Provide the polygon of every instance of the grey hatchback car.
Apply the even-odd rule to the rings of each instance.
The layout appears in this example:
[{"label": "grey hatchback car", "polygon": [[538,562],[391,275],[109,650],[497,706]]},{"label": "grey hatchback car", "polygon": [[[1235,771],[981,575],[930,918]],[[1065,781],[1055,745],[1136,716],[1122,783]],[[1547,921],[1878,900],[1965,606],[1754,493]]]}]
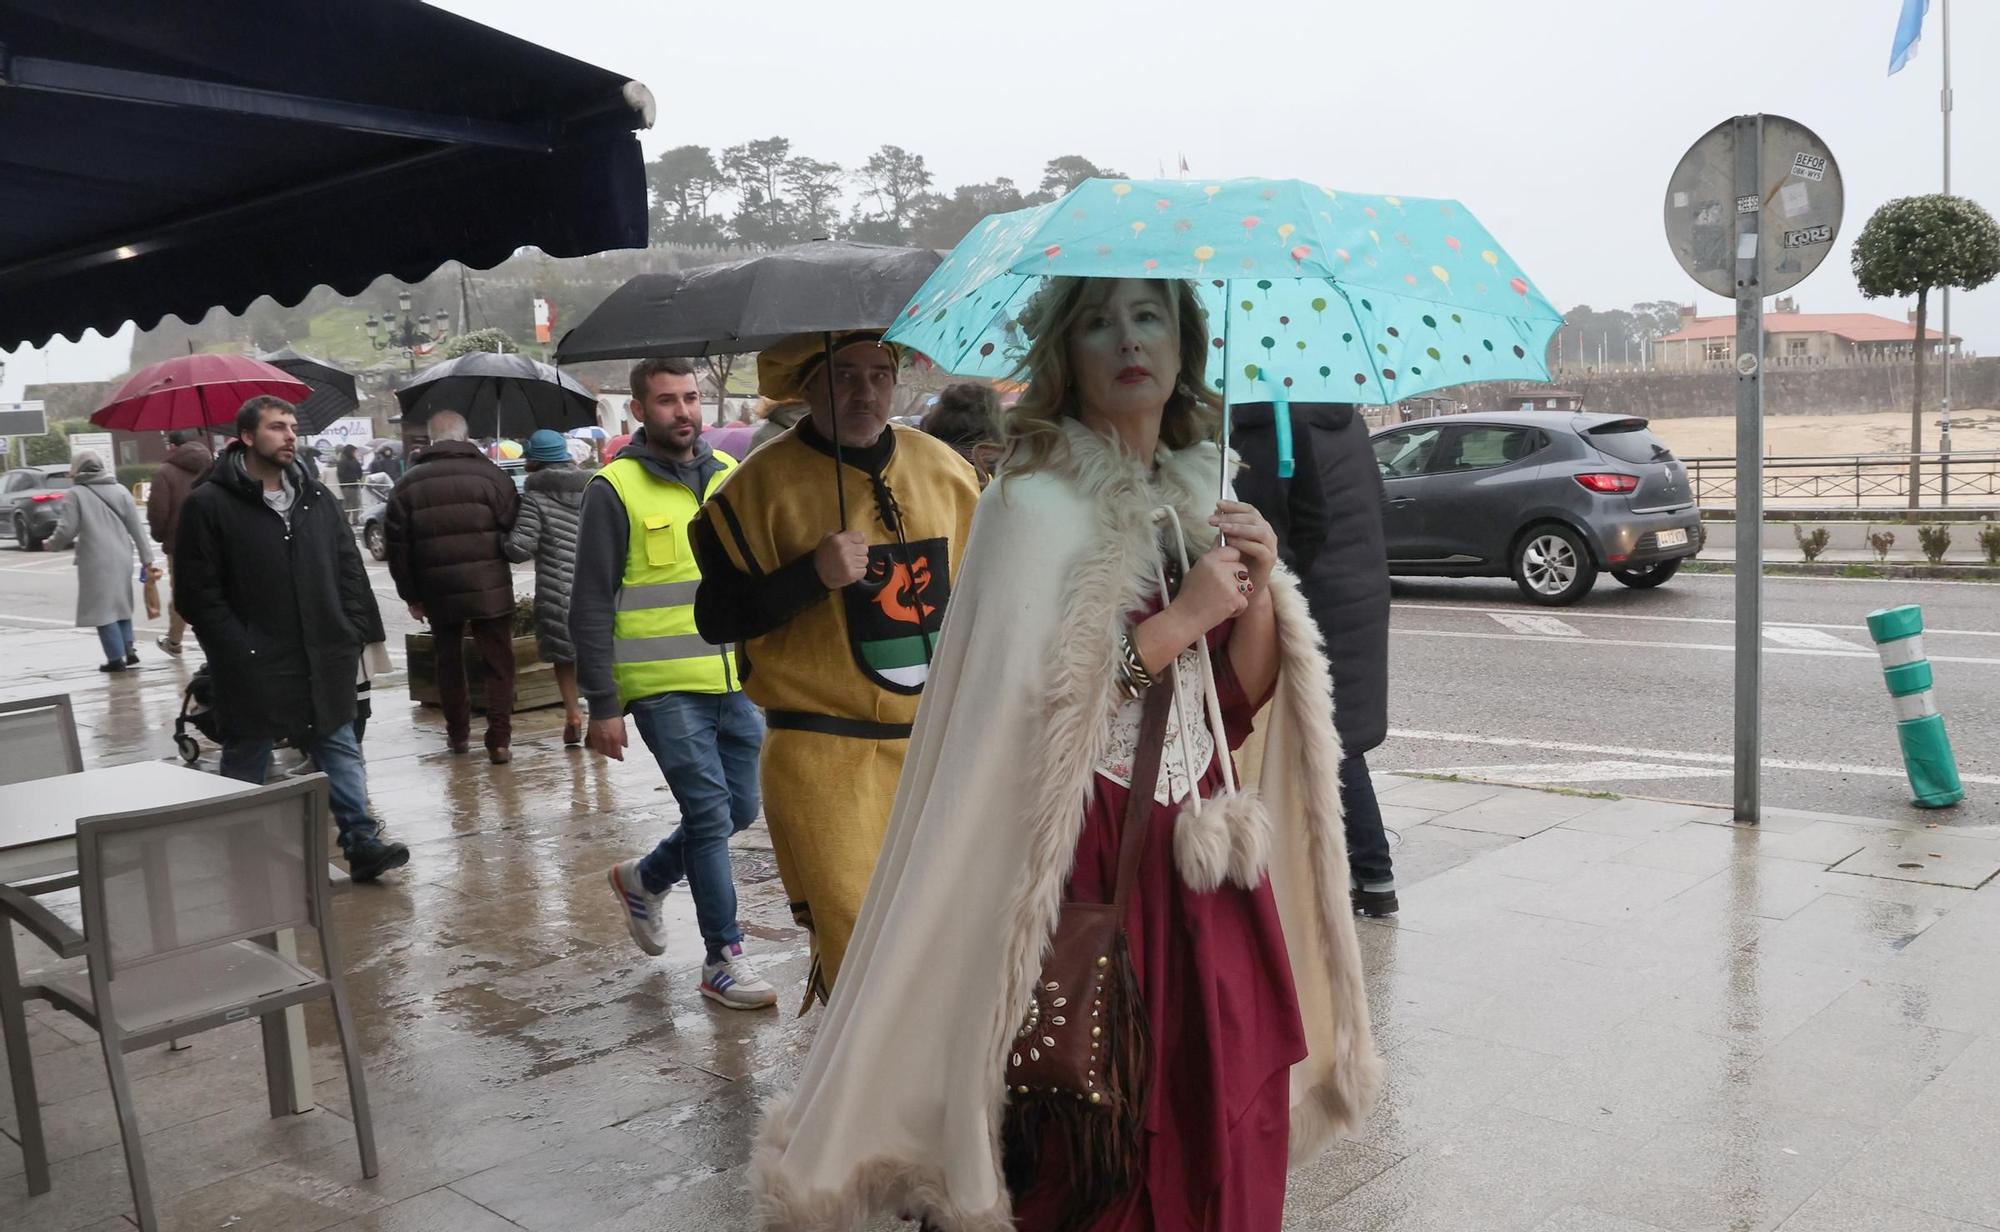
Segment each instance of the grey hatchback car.
[{"label": "grey hatchback car", "polygon": [[1685,468],[1641,418],[1603,414],[1545,413],[1452,414],[1374,432],[1371,442],[1385,488],[1385,530],[1392,575],[1512,577],[1530,602],[1553,606],[1574,603],[1590,591],[1602,569],[1629,588],[1653,588],[1667,581],[1701,547],[1702,525]]}]

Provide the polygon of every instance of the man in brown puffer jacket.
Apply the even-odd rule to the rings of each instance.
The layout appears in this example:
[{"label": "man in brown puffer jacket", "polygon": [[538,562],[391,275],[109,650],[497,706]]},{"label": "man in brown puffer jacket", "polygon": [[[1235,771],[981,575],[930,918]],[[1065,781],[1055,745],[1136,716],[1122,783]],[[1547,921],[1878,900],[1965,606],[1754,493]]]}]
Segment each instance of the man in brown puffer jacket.
[{"label": "man in brown puffer jacket", "polygon": [[515,603],[511,568],[503,549],[516,518],[518,494],[510,478],[467,440],[467,421],[456,412],[438,412],[428,420],[432,444],[418,454],[391,494],[385,521],[386,558],[399,595],[408,605],[412,618],[429,623],[434,638],[439,691],[451,752],[467,752],[471,710],[461,642],[469,630],[486,670],[486,749],[494,765],[509,762],[514,675],[511,625]]},{"label": "man in brown puffer jacket", "polygon": [[147,504],[147,516],[151,537],[160,544],[167,559],[169,582],[169,627],[167,633],[157,640],[157,645],[169,655],[181,655],[186,623],[172,600],[171,587],[174,567],[172,557],[180,511],[187,495],[213,464],[213,453],[198,431],[182,429],[168,433],[169,455],[152,477]]}]

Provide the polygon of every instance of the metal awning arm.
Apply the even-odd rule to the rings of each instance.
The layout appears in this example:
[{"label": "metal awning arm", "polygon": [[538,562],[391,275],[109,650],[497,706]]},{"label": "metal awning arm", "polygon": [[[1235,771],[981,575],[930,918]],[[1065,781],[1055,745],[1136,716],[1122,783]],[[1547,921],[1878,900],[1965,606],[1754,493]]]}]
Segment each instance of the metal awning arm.
[{"label": "metal awning arm", "polygon": [[553,144],[545,128],[429,113],[60,60],[15,55],[0,43],[0,88],[99,98],[138,104],[199,109],[326,126],[380,135],[446,143],[547,153]]}]

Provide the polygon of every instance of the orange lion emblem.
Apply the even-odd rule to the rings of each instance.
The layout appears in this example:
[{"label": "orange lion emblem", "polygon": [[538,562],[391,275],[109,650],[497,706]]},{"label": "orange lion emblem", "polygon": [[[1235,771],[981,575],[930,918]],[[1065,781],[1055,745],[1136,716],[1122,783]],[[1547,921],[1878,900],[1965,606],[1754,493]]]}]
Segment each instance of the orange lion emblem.
[{"label": "orange lion emblem", "polygon": [[871,568],[870,585],[877,588],[872,600],[881,610],[884,616],[895,623],[913,625],[921,628],[929,615],[937,610],[936,605],[924,602],[934,582],[929,555],[917,555],[911,565],[893,560],[884,572]]}]

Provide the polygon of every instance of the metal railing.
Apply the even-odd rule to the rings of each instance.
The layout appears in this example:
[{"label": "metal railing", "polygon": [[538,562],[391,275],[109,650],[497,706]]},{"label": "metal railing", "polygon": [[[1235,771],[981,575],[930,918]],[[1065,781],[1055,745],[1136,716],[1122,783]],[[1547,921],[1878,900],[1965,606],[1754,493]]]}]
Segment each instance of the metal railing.
[{"label": "metal railing", "polygon": [[[1766,502],[1894,508],[1908,506],[1910,453],[1881,453],[1877,454],[1770,456],[1764,462],[1763,494]],[[1918,500],[1922,508],[1947,507],[1955,502],[1986,506],[2000,501],[2000,451],[1954,452],[1949,455],[1933,452],[1919,454]],[[1734,505],[1737,491],[1737,463],[1734,457],[1683,457],[1698,505],[1708,506]]]}]

